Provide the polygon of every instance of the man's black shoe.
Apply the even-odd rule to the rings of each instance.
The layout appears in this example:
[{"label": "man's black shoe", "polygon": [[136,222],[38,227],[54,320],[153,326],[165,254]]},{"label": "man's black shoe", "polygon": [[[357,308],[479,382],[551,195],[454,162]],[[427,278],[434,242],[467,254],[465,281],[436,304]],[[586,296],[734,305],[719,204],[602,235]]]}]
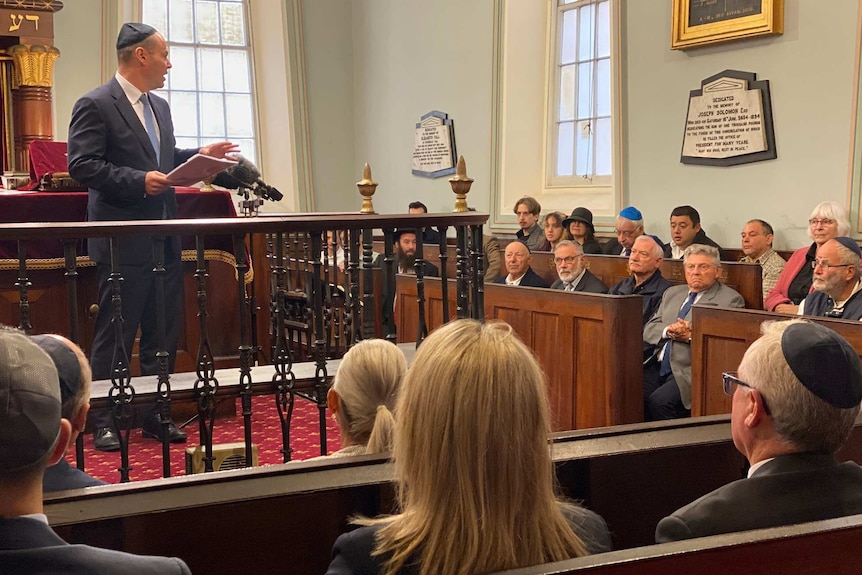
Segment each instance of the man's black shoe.
[{"label": "man's black shoe", "polygon": [[94,435],[94,448],[101,451],[108,452],[118,451],[120,448],[120,443],[117,434],[109,428],[103,427],[95,430]]},{"label": "man's black shoe", "polygon": [[[157,417],[155,417],[142,424],[142,437],[152,439],[162,440],[162,427]],[[168,426],[168,439],[170,443],[185,443],[187,439],[187,433],[181,430],[171,421]]]}]

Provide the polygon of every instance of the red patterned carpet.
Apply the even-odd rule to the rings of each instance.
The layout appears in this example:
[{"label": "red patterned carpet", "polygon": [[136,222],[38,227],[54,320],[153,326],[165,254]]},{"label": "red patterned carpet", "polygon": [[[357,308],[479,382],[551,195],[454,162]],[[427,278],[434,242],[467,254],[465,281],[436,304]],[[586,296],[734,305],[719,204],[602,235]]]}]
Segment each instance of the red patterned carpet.
[{"label": "red patterned carpet", "polygon": [[[260,466],[283,463],[281,427],[273,396],[255,396],[252,401],[252,428],[253,442],[258,448]],[[319,419],[318,408],[309,401],[297,398],[294,409],[291,430],[292,460],[300,460],[320,455]],[[150,439],[142,439],[140,429],[133,429],[129,437],[130,477],[132,481],[162,478],[162,447],[160,442]],[[120,452],[106,453],[94,450],[92,434],[87,434],[84,440],[86,471],[91,475],[111,483],[119,483]],[[216,419],[214,433],[214,444],[244,442],[243,422],[240,402],[237,398],[237,417],[229,419]],[[188,443],[171,445],[171,471],[174,476],[185,475],[185,449],[199,444],[199,427],[196,421],[183,428],[188,434]],[[340,448],[340,440],[337,426],[327,411],[327,446],[330,453]],[[75,465],[74,452],[67,456],[71,464]]]}]

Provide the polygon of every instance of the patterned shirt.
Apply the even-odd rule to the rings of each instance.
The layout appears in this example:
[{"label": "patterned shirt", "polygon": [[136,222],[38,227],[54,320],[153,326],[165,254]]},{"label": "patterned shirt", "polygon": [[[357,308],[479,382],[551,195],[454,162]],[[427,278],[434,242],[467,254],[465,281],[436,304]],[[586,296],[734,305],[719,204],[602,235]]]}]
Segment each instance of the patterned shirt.
[{"label": "patterned shirt", "polygon": [[786,265],[786,261],[776,252],[771,247],[765,253],[755,260],[746,255],[738,261],[745,263],[757,263],[761,265],[762,269],[762,278],[763,298],[765,302],[768,292],[776,285],[779,276]]}]

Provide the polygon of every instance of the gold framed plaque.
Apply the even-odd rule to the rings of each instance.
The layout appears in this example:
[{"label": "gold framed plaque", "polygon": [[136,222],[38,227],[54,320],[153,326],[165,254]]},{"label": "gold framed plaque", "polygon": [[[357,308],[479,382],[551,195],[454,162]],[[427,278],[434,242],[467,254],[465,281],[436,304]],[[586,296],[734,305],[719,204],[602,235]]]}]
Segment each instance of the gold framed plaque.
[{"label": "gold framed plaque", "polygon": [[685,49],[743,38],[783,33],[783,0],[673,0],[671,49]]}]

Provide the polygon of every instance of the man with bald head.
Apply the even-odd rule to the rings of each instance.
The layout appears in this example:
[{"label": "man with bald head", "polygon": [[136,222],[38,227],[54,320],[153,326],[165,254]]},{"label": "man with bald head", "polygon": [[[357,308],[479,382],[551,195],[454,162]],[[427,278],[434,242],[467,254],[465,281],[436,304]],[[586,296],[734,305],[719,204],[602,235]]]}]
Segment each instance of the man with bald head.
[{"label": "man with bald head", "polygon": [[587,269],[585,254],[580,243],[568,240],[559,241],[554,250],[554,258],[558,279],[551,285],[551,289],[575,292],[600,293],[609,293],[606,285]]},{"label": "man with bald head", "polygon": [[[51,358],[58,372],[60,393],[62,405],[62,417],[70,422],[72,432],[69,439],[67,450],[73,450],[78,436],[84,429],[90,405],[91,370],[86,357],[78,346],[63,336],[51,334],[30,337]],[[43,492],[49,492],[103,485],[107,483],[71,466],[65,457],[46,469],[43,479]]]},{"label": "man with bald head", "polygon": [[822,244],[817,250],[815,259],[812,263],[814,269],[812,285],[813,291],[799,304],[798,315],[829,317],[856,320],[862,319],[862,296],[858,296],[862,282],[860,278],[860,257],[862,251],[856,241],[847,237],[838,237]]},{"label": "man with bald head", "polygon": [[[629,258],[629,268],[631,276],[622,280],[610,288],[609,293],[613,295],[641,295],[643,300],[643,326],[654,315],[660,304],[664,291],[672,286],[662,275],[660,269],[663,259],[663,247],[650,235],[641,235],[634,240]],[[644,345],[646,350],[652,347]]]},{"label": "man with bald head", "polygon": [[508,244],[504,253],[504,264],[507,271],[508,275],[504,277],[498,277],[494,283],[515,286],[549,288],[548,283],[531,269],[532,255],[529,248],[523,243],[519,241],[513,241]]},{"label": "man with bald head", "polygon": [[802,320],[778,322],[765,322],[761,329],[763,335],[748,348],[736,372],[723,373],[724,392],[732,397],[731,430],[734,444],[751,464],[746,477],[715,490],[659,521],[655,535],[657,543],[829,519],[862,513],[862,468],[852,461],[838,463],[835,454],[852,432],[862,399],[862,368],[858,353],[844,338],[827,327]]}]

